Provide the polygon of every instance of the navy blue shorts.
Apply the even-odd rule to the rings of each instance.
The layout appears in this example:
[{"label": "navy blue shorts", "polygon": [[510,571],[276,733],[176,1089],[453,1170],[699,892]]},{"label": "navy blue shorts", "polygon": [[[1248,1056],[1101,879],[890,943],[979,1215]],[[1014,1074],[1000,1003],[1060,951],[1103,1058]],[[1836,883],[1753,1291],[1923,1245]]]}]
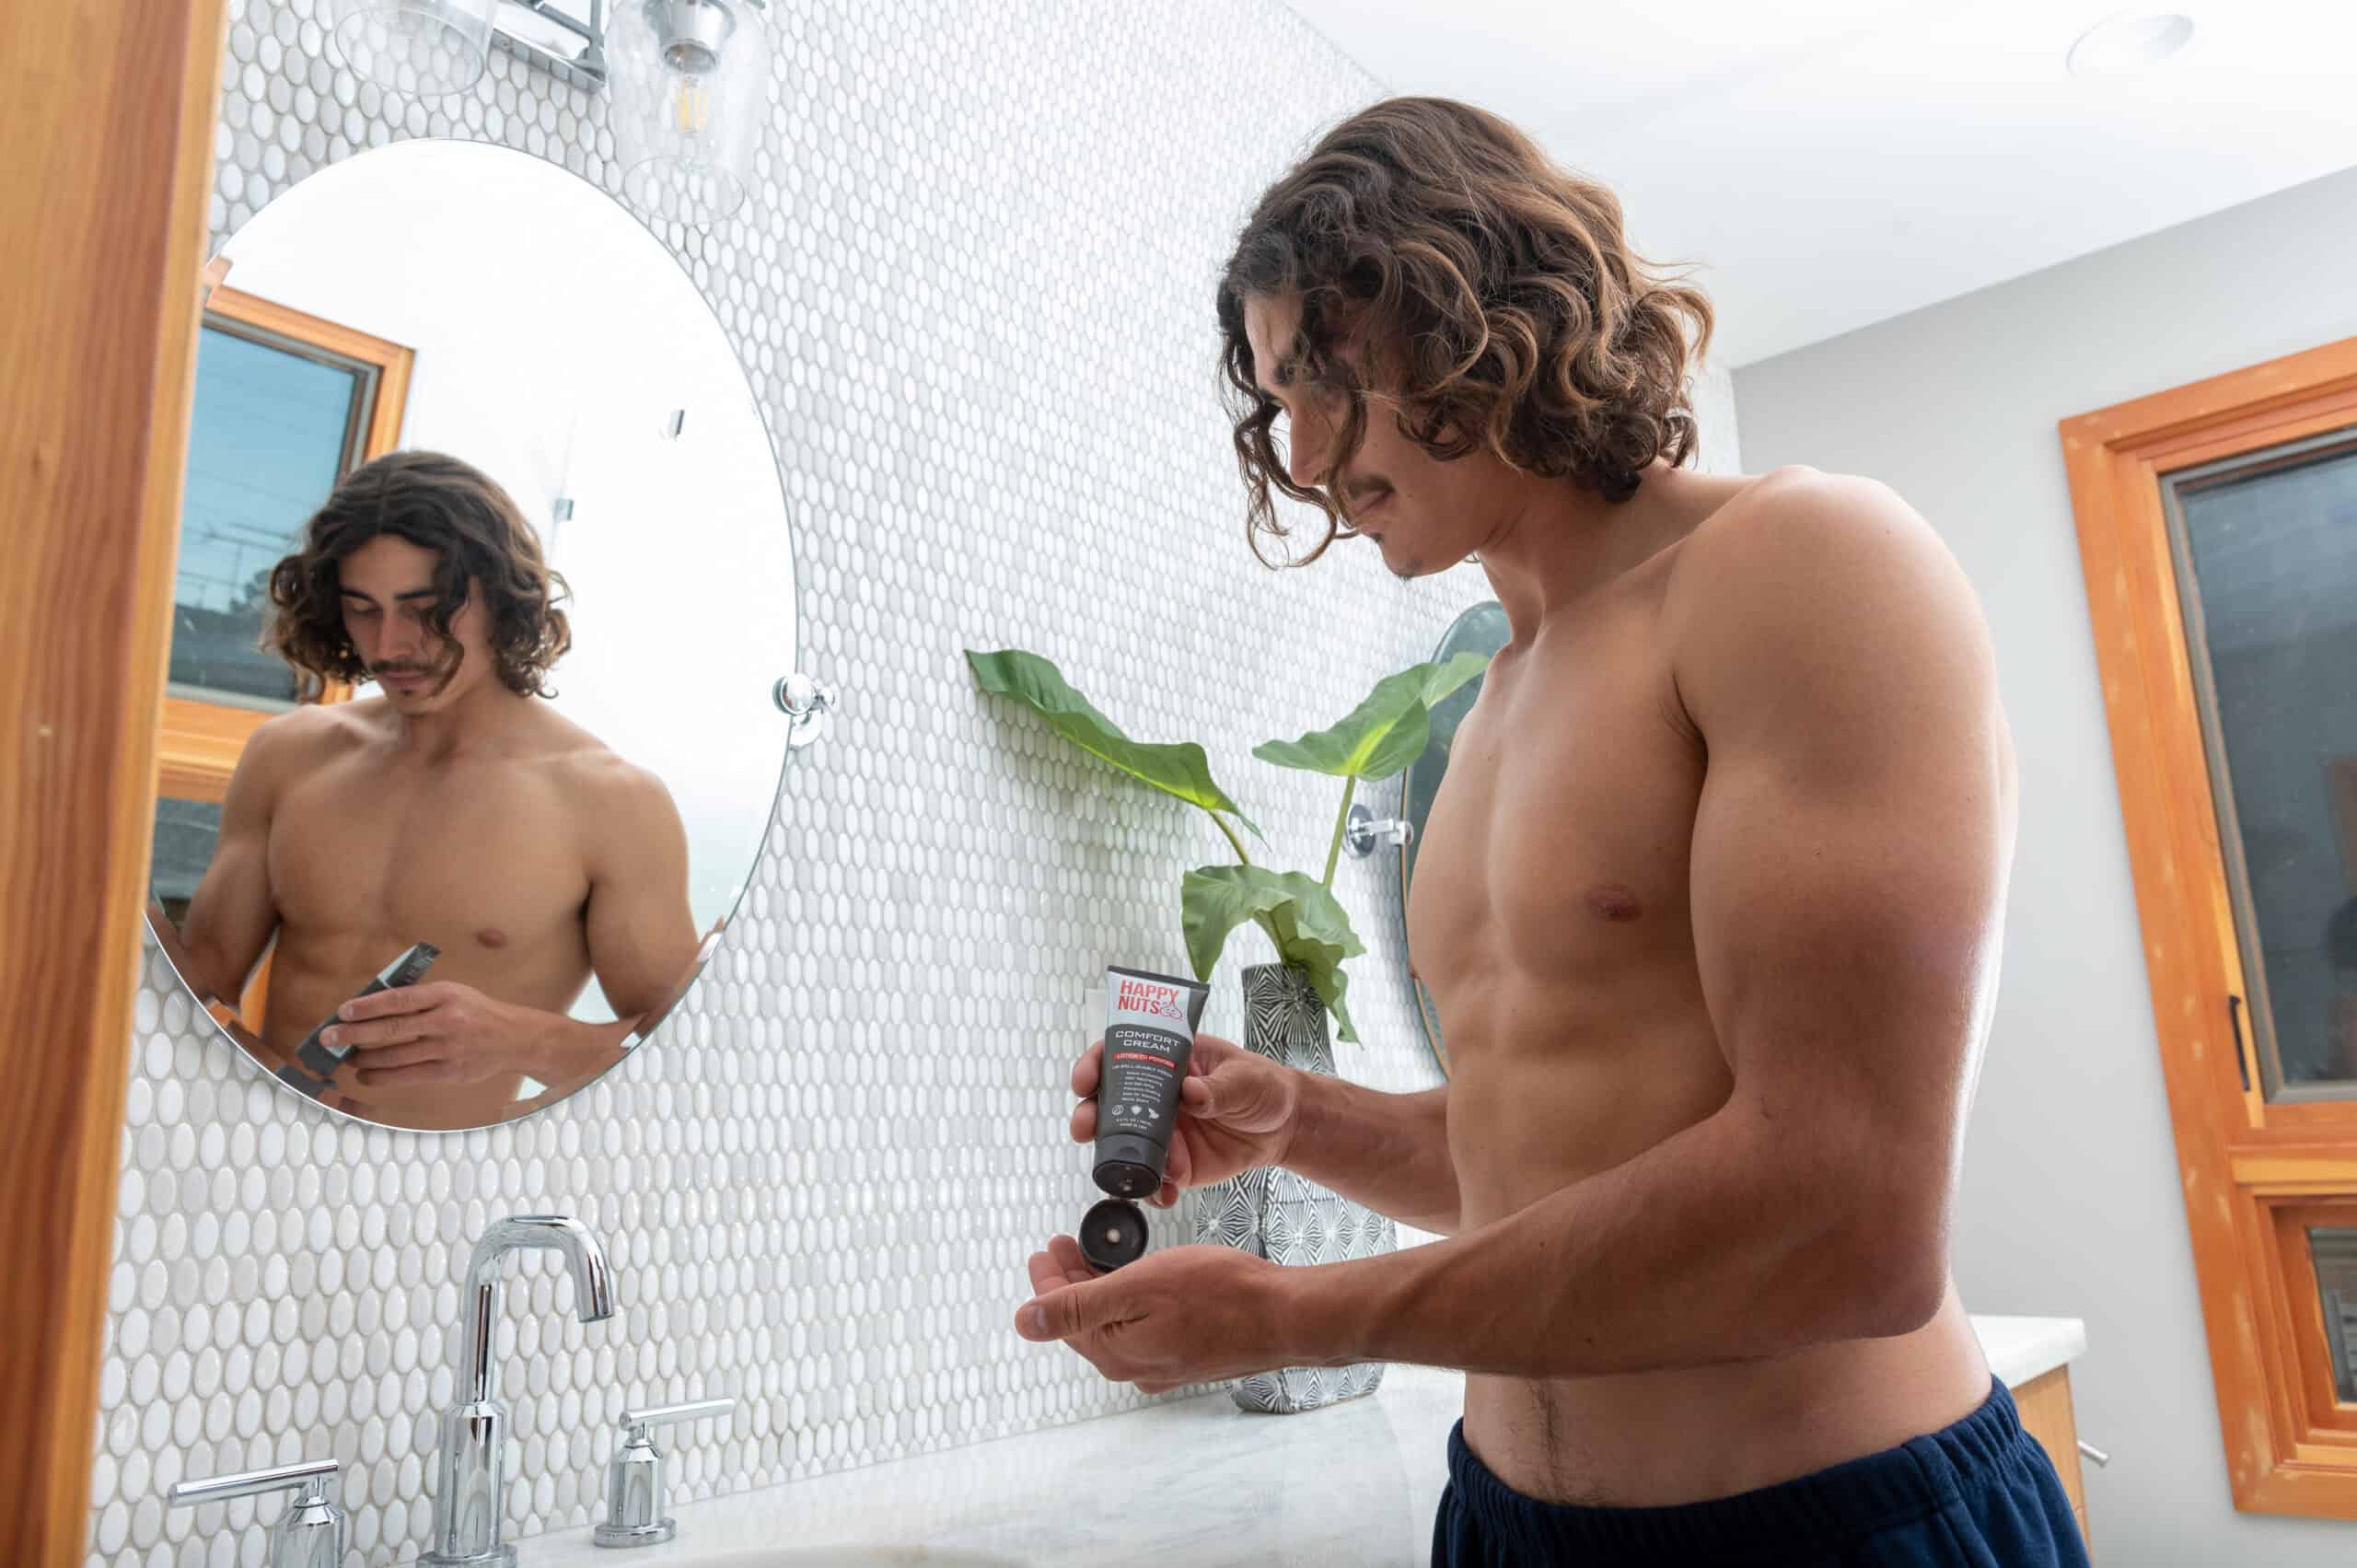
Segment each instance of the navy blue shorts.
[{"label": "navy blue shorts", "polygon": [[2044,1449],[2023,1430],[2010,1392],[1993,1378],[1991,1395],[1977,1411],[1942,1431],[1793,1480],[1721,1499],[1666,1506],[1620,1507],[1560,1504],[1533,1499],[1510,1489],[1465,1444],[1461,1419],[1448,1439],[1450,1480],[1440,1500],[1431,1559],[1435,1568],[1657,1568],[1667,1563],[1761,1568],[2085,1568],[2088,1561],[2069,1500]]}]

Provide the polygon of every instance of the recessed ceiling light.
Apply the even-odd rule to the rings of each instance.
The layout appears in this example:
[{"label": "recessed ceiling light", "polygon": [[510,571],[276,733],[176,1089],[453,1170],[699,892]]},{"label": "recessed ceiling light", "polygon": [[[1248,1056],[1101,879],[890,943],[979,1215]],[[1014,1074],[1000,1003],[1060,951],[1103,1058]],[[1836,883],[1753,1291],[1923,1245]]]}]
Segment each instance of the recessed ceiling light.
[{"label": "recessed ceiling light", "polygon": [[2096,24],[2075,41],[2067,56],[2067,68],[2074,75],[2124,76],[2146,71],[2183,48],[2193,33],[2194,24],[2189,17],[2177,13],[2123,12]]}]

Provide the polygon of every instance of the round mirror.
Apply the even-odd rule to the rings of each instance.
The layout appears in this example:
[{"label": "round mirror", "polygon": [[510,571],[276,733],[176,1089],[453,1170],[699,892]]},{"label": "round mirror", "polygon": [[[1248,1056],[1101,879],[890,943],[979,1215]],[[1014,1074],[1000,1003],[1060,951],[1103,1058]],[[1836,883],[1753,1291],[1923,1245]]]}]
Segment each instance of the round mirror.
[{"label": "round mirror", "polygon": [[[1427,746],[1402,775],[1400,815],[1411,824],[1412,832],[1399,856],[1402,927],[1417,857],[1433,802],[1442,783],[1457,728],[1477,700],[1484,681],[1478,676],[1433,706]],[[1431,658],[1440,664],[1466,651],[1492,656],[1506,645],[1511,632],[1501,604],[1491,600],[1466,610],[1451,624]],[[1449,1071],[1440,1021],[1430,993],[1415,973],[1412,950],[1409,957],[1409,980],[1425,1038],[1444,1074]]]},{"label": "round mirror", "polygon": [[419,139],[343,160],[293,187],[229,240],[209,268],[189,448],[160,765],[150,924],[178,973],[225,1031],[287,1086],[350,1117],[401,1128],[460,1129],[512,1119],[574,1093],[637,1048],[692,981],[746,887],[774,813],[791,724],[772,693],[795,665],[795,595],[784,496],[765,424],[720,322],[676,260],[626,208],[555,164],[494,145]]}]

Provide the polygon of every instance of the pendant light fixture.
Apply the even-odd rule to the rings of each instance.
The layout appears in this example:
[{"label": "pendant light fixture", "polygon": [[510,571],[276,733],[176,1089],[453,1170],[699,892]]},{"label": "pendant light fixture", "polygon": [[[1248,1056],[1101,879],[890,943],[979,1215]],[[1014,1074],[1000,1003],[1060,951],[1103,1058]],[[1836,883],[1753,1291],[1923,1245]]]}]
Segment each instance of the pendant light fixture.
[{"label": "pendant light fixture", "polygon": [[750,189],[752,153],[769,110],[772,42],[762,0],[616,0],[606,42],[611,118],[625,198],[648,215],[706,228],[737,212]]},{"label": "pendant light fixture", "polygon": [[467,92],[482,78],[492,47],[504,48],[572,86],[610,94],[609,113],[625,200],[650,217],[707,229],[740,210],[750,190],[754,150],[769,111],[772,50],[767,0],[321,0],[335,53],[358,75],[412,99]]}]

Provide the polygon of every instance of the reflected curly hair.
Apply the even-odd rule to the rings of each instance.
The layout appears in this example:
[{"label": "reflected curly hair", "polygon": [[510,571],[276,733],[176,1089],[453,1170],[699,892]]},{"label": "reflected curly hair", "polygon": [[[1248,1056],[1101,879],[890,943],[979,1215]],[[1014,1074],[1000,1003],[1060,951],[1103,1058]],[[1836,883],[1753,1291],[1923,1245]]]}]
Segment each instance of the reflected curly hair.
[{"label": "reflected curly hair", "polygon": [[[306,525],[300,550],[276,563],[268,578],[273,612],[261,644],[315,682],[362,680],[370,671],[345,631],[339,563],[374,538],[391,534],[438,555],[427,625],[449,650],[458,650],[449,627],[474,590],[482,594],[490,648],[499,681],[517,695],[552,696],[546,675],[570,645],[568,619],[556,602],[570,594],[563,576],[547,565],[536,535],[509,494],[486,474],[454,457],[429,451],[401,451],[381,457],[347,474]],[[457,672],[455,663],[443,676],[443,686]]]},{"label": "reflected curly hair", "polygon": [[[1266,192],[1242,230],[1217,289],[1225,392],[1248,496],[1248,537],[1259,555],[1261,535],[1287,536],[1272,509],[1271,487],[1323,511],[1329,530],[1302,565],[1351,528],[1327,493],[1294,483],[1271,436],[1281,406],[1259,389],[1244,321],[1248,296],[1300,296],[1300,332],[1290,351],[1309,383],[1348,395],[1335,470],[1360,447],[1370,397],[1395,409],[1399,430],[1442,461],[1483,449],[1521,471],[1573,481],[1616,503],[1629,498],[1657,457],[1682,465],[1698,450],[1688,372],[1706,353],[1714,318],[1705,294],[1637,257],[1627,244],[1620,202],[1607,188],[1555,167],[1522,132],[1492,114],[1450,99],[1400,97],[1364,110],[1328,133],[1299,165]],[[1365,347],[1357,371],[1341,354],[1351,342]]]}]

